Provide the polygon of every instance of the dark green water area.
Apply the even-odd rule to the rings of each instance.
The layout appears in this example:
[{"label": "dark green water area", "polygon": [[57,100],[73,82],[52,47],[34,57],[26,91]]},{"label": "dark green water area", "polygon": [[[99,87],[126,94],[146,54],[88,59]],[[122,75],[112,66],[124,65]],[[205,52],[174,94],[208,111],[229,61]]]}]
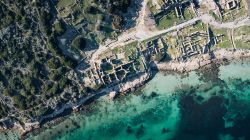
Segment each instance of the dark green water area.
[{"label": "dark green water area", "polygon": [[107,97],[103,97],[85,107],[82,112],[69,116],[61,123],[51,127],[37,135],[33,134],[28,139],[61,140],[250,140],[250,61],[243,62],[233,62],[229,64],[221,65],[215,64],[208,66],[202,70],[192,72],[185,75],[169,73],[158,72],[151,81],[146,84],[140,91],[119,97],[113,101],[108,100]]}]

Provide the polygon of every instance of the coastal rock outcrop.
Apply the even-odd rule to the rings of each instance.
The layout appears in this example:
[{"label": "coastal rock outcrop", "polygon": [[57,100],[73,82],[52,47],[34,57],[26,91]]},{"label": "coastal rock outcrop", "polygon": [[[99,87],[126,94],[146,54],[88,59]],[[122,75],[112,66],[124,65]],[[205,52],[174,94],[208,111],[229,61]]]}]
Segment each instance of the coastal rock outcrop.
[{"label": "coastal rock outcrop", "polygon": [[236,59],[244,57],[250,57],[250,50],[248,49],[225,49],[220,49],[216,50],[211,52],[212,53],[199,55],[198,56],[188,59],[190,60],[184,61],[175,61],[156,63],[152,63],[151,66],[152,69],[155,69],[163,71],[175,71],[183,73],[184,72],[189,72],[195,70],[196,70],[213,62],[213,61],[227,59],[229,60]]},{"label": "coastal rock outcrop", "polygon": [[211,63],[211,56],[208,54],[203,54],[205,55],[201,55],[186,61],[175,61],[158,63],[150,66],[154,69],[156,69],[164,71],[174,71],[183,72],[187,72],[198,69],[201,67]]}]

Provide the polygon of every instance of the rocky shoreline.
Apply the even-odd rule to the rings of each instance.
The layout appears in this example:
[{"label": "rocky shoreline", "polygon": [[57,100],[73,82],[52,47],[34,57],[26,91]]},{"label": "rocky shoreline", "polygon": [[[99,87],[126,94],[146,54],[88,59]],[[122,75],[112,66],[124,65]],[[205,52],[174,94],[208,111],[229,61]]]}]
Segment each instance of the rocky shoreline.
[{"label": "rocky shoreline", "polygon": [[188,72],[195,70],[200,69],[200,68],[212,63],[213,62],[221,60],[230,60],[242,58],[246,57],[250,57],[250,50],[248,49],[217,49],[219,50],[215,50],[208,54],[202,54],[183,62],[175,61],[168,62],[154,63],[151,64],[151,68],[156,70],[163,71],[172,71],[179,72],[183,73]]},{"label": "rocky shoreline", "polygon": [[[107,87],[103,89],[102,89],[95,94],[91,95],[87,97],[83,98],[76,103],[68,103],[63,106],[52,113],[48,115],[44,116],[42,116],[40,120],[32,123],[24,123],[24,125],[16,124],[15,122],[13,129],[14,129],[18,130],[20,135],[23,136],[32,131],[35,129],[39,129],[41,126],[41,122],[44,120],[53,120],[58,118],[64,111],[68,109],[75,110],[80,110],[81,106],[85,104],[86,102],[90,102],[101,96],[107,95],[109,99],[113,99],[118,95],[122,93],[127,93],[136,89],[142,86],[148,81],[152,78],[151,72],[141,72],[143,73],[139,73],[123,82],[113,86]],[[171,61],[171,62],[152,63],[151,66],[152,70],[165,71],[171,71],[184,73],[199,69],[207,65],[220,60],[230,60],[247,57],[250,57],[250,50],[248,49],[237,49],[239,50],[231,49],[219,49],[212,52],[212,53],[200,55],[192,58],[184,62]]]},{"label": "rocky shoreline", "polygon": [[[105,95],[109,96],[109,99],[113,100],[116,96],[117,95],[123,93],[127,93],[134,90],[135,89],[140,87],[146,83],[150,78],[150,73],[144,72],[140,73],[139,73],[123,82],[124,83],[120,83],[114,86],[103,88],[105,89],[102,89],[95,94],[89,96],[85,98],[83,98],[76,103],[75,104],[71,103],[68,103],[64,105],[60,108],[54,111],[53,113],[43,116],[37,121],[30,123],[27,122],[22,125],[21,125],[18,123],[14,123],[14,127],[11,129],[16,130],[17,130],[20,136],[25,138],[28,133],[34,130],[42,128],[41,127],[42,122],[48,120],[54,121],[62,116],[64,116],[60,114],[62,114],[67,110],[72,110],[76,111],[81,110],[81,106],[82,106],[88,102],[91,102],[97,98]],[[2,130],[5,131],[9,131],[8,129],[6,130]]]},{"label": "rocky shoreline", "polygon": [[[227,61],[217,61],[202,68],[197,71],[194,71],[188,74],[178,74],[170,72],[160,72],[156,74],[154,78],[147,83],[139,94],[133,96],[134,92],[128,96],[119,96],[114,101],[110,101],[107,97],[103,97],[100,101],[95,101],[88,105],[83,107],[92,111],[87,111],[83,110],[77,115],[71,115],[63,118],[67,119],[54,127],[46,129],[37,135],[32,136],[33,139],[41,139],[45,137],[49,139],[61,138],[64,139],[78,139],[76,138],[87,139],[88,135],[100,137],[99,136],[108,139],[119,131],[122,135],[117,135],[116,139],[129,137],[130,136],[135,138],[136,133],[127,133],[126,129],[131,127],[134,132],[136,132],[140,126],[140,124],[131,125],[133,121],[138,122],[131,116],[128,115],[143,116],[144,120],[151,123],[152,117],[156,114],[154,109],[159,107],[158,103],[161,101],[160,107],[166,103],[172,102],[179,97],[182,97],[186,95],[195,95],[191,93],[199,93],[197,94],[204,98],[201,100],[197,100],[197,103],[205,103],[211,97],[223,95],[224,94],[219,92],[218,83],[223,79],[226,83],[226,79],[230,80],[232,78],[238,79],[243,76],[235,74],[230,75],[225,71],[230,70],[240,70],[230,67],[235,65],[237,68],[249,69],[249,59],[243,59],[233,60],[228,63]],[[220,71],[227,74],[227,78],[218,77],[217,82],[208,80],[203,82],[201,78],[207,73],[203,75],[198,72],[206,72],[211,71],[212,75],[214,70],[211,66],[219,64],[218,70],[219,69],[224,66],[227,70]],[[161,127],[156,123],[157,130],[155,133],[161,135],[161,128],[166,128],[166,123],[159,122],[165,127]],[[143,125],[147,127],[147,131],[150,135],[154,124],[150,125],[142,121]],[[72,124],[67,123],[72,120],[79,124],[79,127]],[[204,91],[208,94],[203,94],[203,92],[197,92],[192,90],[196,89],[200,91]],[[169,113],[163,116],[163,112],[159,113],[164,117],[170,116]],[[169,108],[165,107],[160,109],[169,111]],[[151,112],[146,114],[149,108]],[[127,114],[122,112],[130,112]],[[117,131],[113,130],[117,127]],[[224,93],[226,97],[228,94]],[[248,64],[247,68],[245,64]],[[114,116],[120,116],[117,118]],[[115,124],[114,119],[117,123]],[[95,137],[94,139],[99,139]],[[247,76],[249,80],[249,76]],[[170,122],[172,122],[171,118]]]}]

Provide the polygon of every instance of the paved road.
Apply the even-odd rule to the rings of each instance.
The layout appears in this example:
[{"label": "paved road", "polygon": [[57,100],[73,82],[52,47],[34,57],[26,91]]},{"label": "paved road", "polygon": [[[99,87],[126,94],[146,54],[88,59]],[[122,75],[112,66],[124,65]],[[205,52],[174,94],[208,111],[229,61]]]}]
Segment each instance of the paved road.
[{"label": "paved road", "polygon": [[201,16],[201,20],[205,23],[209,23],[208,24],[213,26],[217,28],[226,28],[231,29],[240,27],[246,25],[250,25],[249,22],[249,18],[247,17],[240,20],[238,20],[231,22],[224,23],[220,23],[216,21],[215,21],[213,17],[207,14],[203,14],[205,15]]},{"label": "paved road", "polygon": [[100,46],[100,48],[93,54],[91,59],[90,62],[95,62],[100,54],[107,50],[108,49],[114,49],[114,48],[128,44],[134,41],[142,41],[156,36],[182,28],[192,24],[199,20],[201,20],[205,23],[213,26],[217,28],[226,28],[231,29],[236,28],[247,25],[250,25],[249,17],[244,18],[244,19],[232,22],[222,23],[220,23],[214,20],[214,19],[211,15],[207,14],[202,14],[204,15],[201,15],[192,19],[180,24],[164,30],[156,31],[143,30],[143,28],[141,28],[135,27],[140,30],[136,30],[129,33],[125,33],[118,37],[118,39],[112,43],[108,42],[110,43],[107,45]]},{"label": "paved road", "polygon": [[95,62],[98,58],[99,54],[100,54],[107,50],[108,49],[113,49],[119,46],[122,46],[130,43],[136,41],[142,41],[153,37],[156,36],[169,32],[174,30],[179,29],[196,22],[197,20],[201,20],[200,19],[198,16],[197,18],[195,18],[183,23],[164,30],[158,31],[141,30],[137,30],[133,32],[125,34],[122,35],[118,37],[117,41],[108,45],[106,45],[100,46],[98,50],[93,54],[91,59],[90,62]]}]

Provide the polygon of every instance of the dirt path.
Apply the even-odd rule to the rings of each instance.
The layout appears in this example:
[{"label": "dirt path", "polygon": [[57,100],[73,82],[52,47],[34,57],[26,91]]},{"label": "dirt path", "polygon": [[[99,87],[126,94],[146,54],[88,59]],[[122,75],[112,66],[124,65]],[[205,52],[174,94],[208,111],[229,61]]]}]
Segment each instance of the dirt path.
[{"label": "dirt path", "polygon": [[135,26],[133,30],[132,28],[132,31],[125,32],[121,35],[115,40],[108,40],[103,44],[105,45],[100,45],[99,49],[94,53],[92,55],[92,59],[91,57],[90,62],[95,62],[95,61],[99,55],[108,49],[112,49],[118,46],[121,46],[137,40],[140,39],[136,37],[136,33],[142,31],[142,30],[146,30],[149,28],[145,27],[145,17],[149,17],[150,16],[146,14],[151,14],[147,12],[147,6],[148,0],[143,0],[142,5],[142,7],[140,11],[139,12],[139,18],[138,16],[136,27]]},{"label": "dirt path", "polygon": [[247,17],[241,20],[237,20],[232,22],[222,23],[218,23],[220,22],[215,21],[213,17],[207,14],[205,14],[201,16],[201,20],[205,23],[209,23],[208,24],[216,27],[217,28],[226,28],[231,29],[240,27],[246,25],[250,25],[249,18]]},{"label": "dirt path", "polygon": [[147,4],[148,0],[144,0],[142,4],[142,8],[139,15],[138,22],[138,23],[133,31],[124,33],[115,40],[112,42],[110,41],[104,45],[100,46],[100,48],[93,54],[91,60],[90,58],[90,62],[95,62],[98,58],[99,54],[100,54],[109,49],[113,49],[117,47],[125,45],[135,41],[142,41],[162,34],[175,30],[180,29],[184,27],[192,24],[199,20],[201,20],[205,23],[213,26],[216,28],[225,28],[232,29],[247,25],[250,25],[250,22],[248,17],[245,18],[241,20],[233,21],[235,22],[220,23],[216,21],[215,20],[211,15],[207,14],[203,14],[199,16],[180,24],[169,28],[168,29],[157,31],[159,30],[149,30],[148,26],[144,22],[149,20],[145,18],[149,16],[147,10]]}]

